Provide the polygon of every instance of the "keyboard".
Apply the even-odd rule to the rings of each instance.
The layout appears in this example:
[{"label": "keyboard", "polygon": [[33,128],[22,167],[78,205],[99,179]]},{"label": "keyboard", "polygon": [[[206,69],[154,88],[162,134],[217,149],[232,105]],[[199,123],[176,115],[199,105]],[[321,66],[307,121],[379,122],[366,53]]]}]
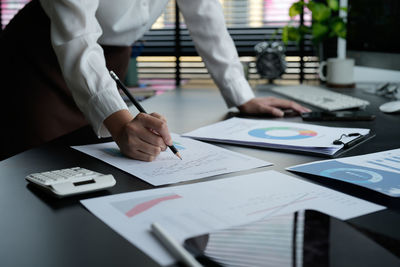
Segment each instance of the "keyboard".
[{"label": "keyboard", "polygon": [[349,109],[358,108],[362,108],[370,104],[368,101],[343,94],[334,92],[320,87],[303,85],[297,86],[286,86],[274,87],[270,90],[277,93],[288,97],[296,101],[302,102],[321,109],[327,111],[333,111]]}]

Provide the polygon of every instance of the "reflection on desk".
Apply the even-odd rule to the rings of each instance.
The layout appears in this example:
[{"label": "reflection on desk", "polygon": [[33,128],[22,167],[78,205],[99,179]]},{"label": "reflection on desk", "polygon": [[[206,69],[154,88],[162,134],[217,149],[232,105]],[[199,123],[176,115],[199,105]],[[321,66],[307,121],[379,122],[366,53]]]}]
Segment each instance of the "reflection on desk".
[{"label": "reflection on desk", "polygon": [[310,210],[303,210],[294,213],[272,217],[256,222],[211,233],[187,239],[184,244],[185,248],[193,254],[201,262],[206,266],[251,266],[255,267],[270,266],[290,267],[295,266],[313,267],[318,266],[324,267],[331,266],[400,266],[400,241],[387,236],[383,236],[319,212]]}]

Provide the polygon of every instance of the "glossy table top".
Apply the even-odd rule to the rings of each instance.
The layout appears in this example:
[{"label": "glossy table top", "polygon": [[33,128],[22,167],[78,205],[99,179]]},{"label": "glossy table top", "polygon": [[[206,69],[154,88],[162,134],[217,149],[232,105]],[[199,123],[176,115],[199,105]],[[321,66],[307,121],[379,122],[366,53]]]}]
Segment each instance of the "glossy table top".
[{"label": "glossy table top", "polygon": [[[93,136],[89,127],[67,136],[0,162],[0,210],[2,214],[0,221],[0,266],[148,266],[158,266],[153,261],[86,210],[79,202],[79,199],[153,188],[152,186],[122,171],[70,148],[69,145],[80,144],[84,141],[76,136]],[[143,106],[149,113],[157,112],[166,116],[171,132],[182,133],[231,117],[222,98],[217,90],[189,89],[170,92],[149,99],[143,102]],[[24,177],[30,173],[56,169],[66,168],[78,166],[114,175],[117,181],[116,186],[108,190],[62,199],[56,199],[28,185]],[[348,127],[363,127],[372,129],[376,134],[375,138],[351,150],[343,156],[350,156],[381,151],[400,147],[400,115],[384,114],[378,111],[378,106],[387,100],[371,95],[367,95],[354,89],[345,92],[368,100],[372,103],[367,109],[378,116],[374,121],[344,122],[331,122],[317,123],[321,125]],[[400,220],[400,201],[376,193],[343,183],[324,181],[309,177],[302,177],[290,174],[364,199],[388,206],[387,210],[353,219],[352,223],[379,234],[400,240],[400,231],[398,227]],[[286,172],[284,169],[289,166],[324,159],[319,157],[249,147],[217,144],[222,147],[251,156],[273,162],[273,166],[238,173],[242,174],[270,169]],[[266,90],[260,90],[255,93],[260,96],[274,95]],[[283,118],[284,121],[301,122],[300,117]],[[211,178],[221,178],[239,175],[235,173]]]}]

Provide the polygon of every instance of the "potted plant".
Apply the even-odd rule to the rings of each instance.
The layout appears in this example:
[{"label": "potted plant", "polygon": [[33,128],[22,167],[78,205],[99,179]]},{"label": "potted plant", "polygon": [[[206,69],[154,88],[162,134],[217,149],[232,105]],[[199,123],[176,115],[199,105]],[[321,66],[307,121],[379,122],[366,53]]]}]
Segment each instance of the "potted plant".
[{"label": "potted plant", "polygon": [[[283,28],[282,39],[286,44],[290,41],[295,41],[298,43],[303,40],[305,35],[309,34],[318,54],[320,62],[319,73],[320,80],[326,83],[328,87],[345,88],[354,87],[353,73],[354,59],[346,59],[344,53],[340,53],[338,58],[326,58],[324,51],[324,42],[327,40],[332,41],[338,38],[346,39],[346,22],[339,14],[339,10],[347,11],[347,8],[339,8],[339,0],[322,0],[325,2],[314,0],[299,0],[292,4],[289,10],[289,16],[292,18],[288,25]],[[311,14],[311,25],[295,24],[295,17],[308,10]],[[327,75],[324,74],[324,69],[326,65]],[[345,50],[341,42],[341,51]]]},{"label": "potted plant", "polygon": [[[291,19],[288,25],[283,28],[282,37],[283,42],[286,44],[290,41],[295,41],[298,43],[303,39],[306,34],[310,34],[312,36],[312,40],[318,51],[321,53],[321,43],[325,40],[337,37],[345,39],[346,37],[346,23],[343,18],[339,16],[338,11],[342,10],[346,11],[346,8],[339,8],[339,0],[325,0],[325,2],[318,2],[314,0],[299,0],[291,5],[289,12]],[[295,17],[304,12],[305,8],[311,12],[312,18],[311,25],[296,25]]]}]

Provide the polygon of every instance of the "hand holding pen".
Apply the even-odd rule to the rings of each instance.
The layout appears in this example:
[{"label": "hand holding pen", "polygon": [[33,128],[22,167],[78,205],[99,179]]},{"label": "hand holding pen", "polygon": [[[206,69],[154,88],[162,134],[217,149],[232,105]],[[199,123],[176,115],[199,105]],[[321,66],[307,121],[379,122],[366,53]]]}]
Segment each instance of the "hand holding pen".
[{"label": "hand holding pen", "polygon": [[175,155],[181,159],[182,159],[177,149],[173,146],[165,118],[158,113],[147,114],[143,108],[133,97],[119,79],[115,73],[111,71],[110,73],[112,77],[116,82],[119,88],[121,88],[128,97],[140,112],[134,119],[127,109],[117,112],[106,119],[105,123],[108,129],[112,128],[114,123],[121,125],[118,121],[122,121],[123,126],[121,131],[114,133],[110,131],[121,150],[122,153],[132,158],[147,161],[152,161],[161,151],[166,149],[167,145]]}]

